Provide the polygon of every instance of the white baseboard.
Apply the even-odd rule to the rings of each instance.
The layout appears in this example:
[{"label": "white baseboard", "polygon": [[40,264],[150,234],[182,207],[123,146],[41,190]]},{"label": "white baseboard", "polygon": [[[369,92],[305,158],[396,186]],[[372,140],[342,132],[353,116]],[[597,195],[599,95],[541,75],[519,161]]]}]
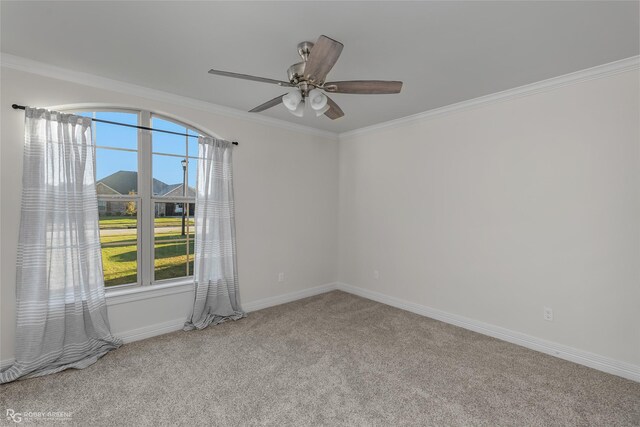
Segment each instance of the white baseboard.
[{"label": "white baseboard", "polygon": [[130,330],[122,332],[116,332],[113,334],[122,339],[125,344],[141,340],[176,331],[181,330],[184,326],[186,319],[184,318],[175,319],[171,321],[164,322]]},{"label": "white baseboard", "polygon": [[[324,285],[262,299],[241,305],[246,312],[250,312],[294,301],[308,297],[317,295],[337,289],[336,283],[330,283]],[[116,333],[114,334],[122,339],[125,344],[180,330],[183,328],[186,318],[180,318],[169,321],[155,324],[127,331]]]},{"label": "white baseboard", "polygon": [[247,303],[242,304],[243,309],[247,312],[251,312],[278,305],[317,295],[337,289],[337,283],[330,283],[294,292],[284,294],[272,297],[270,297]]},{"label": "white baseboard", "polygon": [[377,292],[342,283],[337,283],[337,289],[375,301],[447,323],[512,343],[553,356],[638,382],[640,382],[640,366],[638,366],[560,344],[548,341],[522,333],[471,319],[393,297]]}]

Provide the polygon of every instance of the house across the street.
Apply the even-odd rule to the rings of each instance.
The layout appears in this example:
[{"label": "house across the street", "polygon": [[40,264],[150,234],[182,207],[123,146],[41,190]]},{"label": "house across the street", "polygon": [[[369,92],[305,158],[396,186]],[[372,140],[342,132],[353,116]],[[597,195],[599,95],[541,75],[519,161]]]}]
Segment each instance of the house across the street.
[{"label": "house across the street", "polygon": [[[111,195],[117,196],[122,195],[133,195],[138,193],[138,181],[137,172],[133,171],[119,171],[97,181],[96,188],[99,200],[98,205],[100,216],[116,216],[127,215],[127,206],[130,201],[114,201],[100,200],[100,196]],[[156,197],[168,198],[177,197],[184,197],[195,198],[195,188],[187,186],[185,195],[183,189],[183,183],[173,184],[167,184],[157,179],[153,179],[153,195]],[[168,202],[157,202],[155,205],[155,217],[182,215],[182,203]],[[196,204],[190,203],[189,210],[193,214],[195,205]]]}]

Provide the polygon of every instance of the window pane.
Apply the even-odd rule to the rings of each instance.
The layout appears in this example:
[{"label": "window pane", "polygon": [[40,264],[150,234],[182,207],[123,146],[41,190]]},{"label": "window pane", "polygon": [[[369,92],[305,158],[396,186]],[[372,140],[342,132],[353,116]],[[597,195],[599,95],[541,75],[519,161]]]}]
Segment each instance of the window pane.
[{"label": "window pane", "polygon": [[[186,156],[187,137],[178,135],[168,134],[160,132],[152,132],[152,151],[157,153],[174,154],[182,156]],[[187,129],[184,127],[163,119],[156,118],[152,118],[152,128],[157,129],[167,130],[180,133],[186,133]]]},{"label": "window pane", "polygon": [[[153,195],[157,197],[184,197],[183,184],[186,175],[185,169],[187,166],[186,162],[184,169],[182,162],[186,159],[182,157],[159,155],[153,154]],[[187,197],[195,197],[195,174],[194,181],[189,183],[186,194]],[[196,159],[189,159],[188,169],[196,168],[197,164]]]},{"label": "window pane", "polygon": [[[168,242],[164,242],[156,242],[155,247],[155,281],[165,280],[191,276],[193,275],[193,264],[192,255],[189,256],[190,261],[188,265],[186,261],[187,257],[186,253],[187,241],[178,241]],[[189,241],[189,251],[194,251],[194,241]]]},{"label": "window pane", "polygon": [[[186,204],[178,203],[155,203],[154,236],[154,271],[155,281],[160,280],[183,277],[192,275],[193,264],[192,259],[187,257],[194,252],[194,225],[193,214],[195,210],[195,203]],[[188,258],[190,262],[186,263]]]},{"label": "window pane", "polygon": [[133,200],[118,202],[99,200],[99,206],[100,214],[99,221],[105,286],[112,286],[126,284],[137,283],[138,248],[137,243],[137,203]]},{"label": "window pane", "polygon": [[[99,122],[94,122],[95,142],[97,146],[102,146],[131,149],[137,149],[137,140],[138,130],[134,128]],[[138,125],[138,115],[133,113],[111,112],[96,112],[95,118],[110,121],[134,125]]]},{"label": "window pane", "polygon": [[195,211],[195,203],[188,203],[188,210],[183,212],[183,203],[171,203],[160,202],[155,204],[155,208],[154,231],[156,239],[162,238],[165,239],[184,238],[188,230],[193,235],[194,220],[193,215]]},{"label": "window pane", "polygon": [[188,191],[190,197],[195,197],[196,182],[197,172],[197,159],[189,158],[188,169]]},{"label": "window pane", "polygon": [[96,188],[98,194],[111,195],[121,195],[136,194],[138,186],[137,173],[137,153],[135,152],[98,148],[96,151]]},{"label": "window pane", "polygon": [[[198,138],[196,137],[190,137],[188,141],[188,155],[192,157],[198,157],[198,149],[199,151],[198,142]],[[190,129],[188,131],[189,135],[193,135],[197,137],[198,133]]]}]

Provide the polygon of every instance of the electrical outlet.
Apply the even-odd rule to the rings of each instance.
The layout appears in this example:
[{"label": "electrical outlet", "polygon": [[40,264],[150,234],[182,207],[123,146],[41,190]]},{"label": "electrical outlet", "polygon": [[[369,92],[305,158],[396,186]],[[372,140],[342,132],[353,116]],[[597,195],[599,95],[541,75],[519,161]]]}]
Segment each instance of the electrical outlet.
[{"label": "electrical outlet", "polygon": [[377,280],[380,277],[379,272],[378,270],[374,270],[373,273],[373,278]]},{"label": "electrical outlet", "polygon": [[281,271],[278,275],[278,282],[281,283],[285,281],[285,274],[282,272]]},{"label": "electrical outlet", "polygon": [[543,307],[543,316],[544,320],[549,321],[553,321],[553,312],[552,308],[548,307]]}]

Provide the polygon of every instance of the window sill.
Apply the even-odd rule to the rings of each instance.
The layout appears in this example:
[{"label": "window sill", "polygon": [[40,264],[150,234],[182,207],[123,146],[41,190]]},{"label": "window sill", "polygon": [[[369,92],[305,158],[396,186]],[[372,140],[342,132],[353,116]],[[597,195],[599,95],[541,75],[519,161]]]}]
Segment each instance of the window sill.
[{"label": "window sill", "polygon": [[183,279],[170,282],[145,286],[138,286],[122,289],[109,289],[105,290],[105,294],[107,306],[111,306],[129,302],[176,294],[190,292],[194,291],[194,282],[192,277]]}]

